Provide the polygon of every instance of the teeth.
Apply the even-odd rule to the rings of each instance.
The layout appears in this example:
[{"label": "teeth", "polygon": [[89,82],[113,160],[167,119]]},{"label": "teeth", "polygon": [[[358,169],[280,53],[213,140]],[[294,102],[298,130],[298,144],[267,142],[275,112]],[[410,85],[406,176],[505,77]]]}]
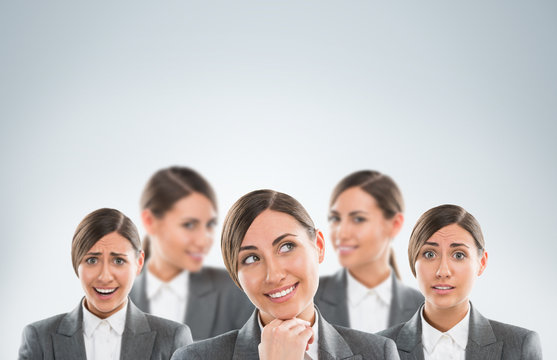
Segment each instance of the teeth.
[{"label": "teeth", "polygon": [[437,289],[444,290],[448,290],[452,288],[453,287],[434,287]]},{"label": "teeth", "polygon": [[277,298],[282,297],[290,293],[294,290],[295,286],[293,286],[288,289],[277,292],[273,294],[269,294],[270,297],[273,298]]},{"label": "teeth", "polygon": [[102,294],[108,294],[112,293],[117,289],[115,288],[111,289],[107,289],[95,288],[96,291]]}]

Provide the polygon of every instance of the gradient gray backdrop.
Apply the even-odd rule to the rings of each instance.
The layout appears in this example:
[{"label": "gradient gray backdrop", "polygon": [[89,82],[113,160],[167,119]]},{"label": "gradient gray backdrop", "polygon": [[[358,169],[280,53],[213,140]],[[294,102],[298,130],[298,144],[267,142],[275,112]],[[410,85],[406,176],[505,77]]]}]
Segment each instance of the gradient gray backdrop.
[{"label": "gradient gray backdrop", "polygon": [[[139,222],[139,195],[148,177],[159,168],[175,164],[192,166],[206,176],[218,192],[221,221],[230,205],[242,194],[258,188],[273,188],[293,195],[307,207],[328,240],[327,200],[335,183],[348,173],[360,169],[377,169],[390,175],[399,183],[407,202],[406,224],[394,244],[405,280],[415,287],[407,262],[406,249],[410,230],[421,213],[437,204],[461,204],[478,218],[485,233],[490,262],[472,294],[472,302],[488,317],[539,331],[546,359],[557,359],[553,329],[556,315],[557,133],[557,4],[553,1],[522,1],[411,2],[337,1],[101,1],[92,4],[74,1],[1,1],[0,6],[0,110],[2,259],[0,267],[2,277],[0,358],[15,358],[24,324],[74,308],[83,294],[70,262],[70,243],[75,226],[89,212],[100,207],[117,207]],[[323,275],[339,269],[335,257],[328,245]],[[218,242],[206,262],[222,267]]]}]

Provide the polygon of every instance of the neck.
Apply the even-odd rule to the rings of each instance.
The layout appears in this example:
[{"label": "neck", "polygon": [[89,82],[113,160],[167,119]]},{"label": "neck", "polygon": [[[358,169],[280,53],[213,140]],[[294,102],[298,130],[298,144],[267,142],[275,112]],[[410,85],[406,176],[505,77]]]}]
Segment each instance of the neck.
[{"label": "neck", "polygon": [[171,264],[165,261],[159,256],[154,252],[148,262],[148,270],[155,276],[163,282],[167,282],[171,280],[184,270]]},{"label": "neck", "polygon": [[386,280],[390,276],[391,270],[388,261],[373,261],[357,267],[348,269],[351,275],[359,282],[368,288],[372,288],[376,286]]},{"label": "neck", "polygon": [[469,309],[469,302],[467,298],[466,301],[449,308],[439,308],[429,302],[426,301],[424,307],[424,318],[429,324],[441,332],[445,332],[451,329],[465,317]]}]

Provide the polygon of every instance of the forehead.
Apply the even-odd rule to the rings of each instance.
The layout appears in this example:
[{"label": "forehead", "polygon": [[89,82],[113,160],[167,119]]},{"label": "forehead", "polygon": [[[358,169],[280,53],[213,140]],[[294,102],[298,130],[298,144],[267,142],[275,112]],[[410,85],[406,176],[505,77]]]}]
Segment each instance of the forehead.
[{"label": "forehead", "polygon": [[104,253],[115,252],[122,253],[130,251],[133,251],[133,247],[129,240],[124,237],[116,232],[112,232],[104,236],[98,241],[94,244],[88,252],[99,252]]},{"label": "forehead", "polygon": [[442,245],[444,244],[449,245],[453,243],[461,243],[465,244],[469,246],[475,246],[475,241],[471,234],[460,226],[456,224],[452,224],[442,228],[433,234],[426,242],[433,242]]},{"label": "forehead", "polygon": [[194,192],[189,195],[180,199],[181,200],[176,201],[172,207],[167,213],[171,215],[178,216],[185,216],[200,215],[212,217],[216,216],[216,212],[210,200],[204,195],[197,192]]},{"label": "forehead", "polygon": [[305,233],[304,229],[295,218],[287,214],[267,209],[256,217],[248,229],[242,242],[242,246],[255,244],[265,242],[271,242],[278,237],[286,233],[291,233],[297,235]]},{"label": "forehead", "polygon": [[368,193],[363,190],[359,187],[351,187],[341,193],[333,204],[331,210],[339,211],[364,210],[378,209],[377,203],[375,198]]}]

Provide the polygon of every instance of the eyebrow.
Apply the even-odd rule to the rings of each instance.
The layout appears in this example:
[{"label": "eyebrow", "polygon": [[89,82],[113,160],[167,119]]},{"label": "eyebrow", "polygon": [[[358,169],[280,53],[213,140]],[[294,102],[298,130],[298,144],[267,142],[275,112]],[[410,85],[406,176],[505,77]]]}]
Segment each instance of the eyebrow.
[{"label": "eyebrow", "polygon": [[[122,253],[110,252],[110,256],[123,256],[127,257],[128,255],[124,253]],[[99,252],[90,252],[85,255],[92,256],[100,256],[104,254],[100,252]]]},{"label": "eyebrow", "polygon": [[[297,235],[289,233],[286,233],[278,237],[272,242],[272,246],[276,246],[276,244],[280,242],[283,239],[288,236],[292,236],[297,237]],[[255,250],[259,249],[257,247],[252,245],[250,245],[246,246],[240,247],[239,252],[247,250]]]},{"label": "eyebrow", "polygon": [[[463,246],[467,248],[469,248],[469,246],[463,243],[451,243],[450,246],[451,248],[455,248],[458,247]],[[428,245],[436,247],[440,246],[438,245],[440,244],[433,242],[425,242],[424,245]]]},{"label": "eyebrow", "polygon": [[[353,216],[361,213],[364,214],[369,214],[365,211],[361,210],[357,210],[353,211],[348,214],[349,216]],[[330,213],[330,214],[337,215],[339,214],[339,212],[335,210],[331,210]]]}]

